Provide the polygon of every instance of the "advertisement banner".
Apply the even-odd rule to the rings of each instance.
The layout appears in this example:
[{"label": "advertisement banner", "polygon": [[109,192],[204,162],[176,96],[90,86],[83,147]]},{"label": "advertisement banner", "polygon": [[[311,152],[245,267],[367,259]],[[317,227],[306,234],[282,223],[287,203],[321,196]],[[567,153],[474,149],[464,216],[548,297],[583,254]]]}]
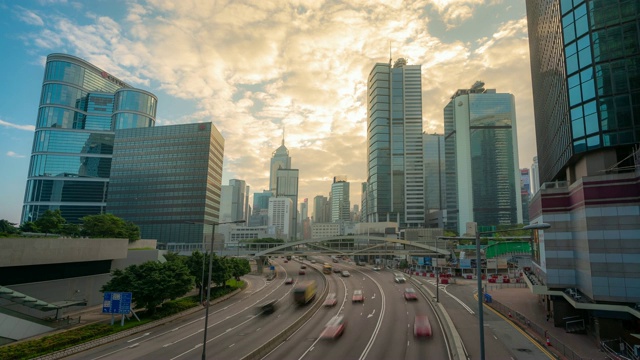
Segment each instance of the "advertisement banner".
[{"label": "advertisement banner", "polygon": [[471,267],[471,259],[460,259],[459,264],[461,269],[470,269]]}]

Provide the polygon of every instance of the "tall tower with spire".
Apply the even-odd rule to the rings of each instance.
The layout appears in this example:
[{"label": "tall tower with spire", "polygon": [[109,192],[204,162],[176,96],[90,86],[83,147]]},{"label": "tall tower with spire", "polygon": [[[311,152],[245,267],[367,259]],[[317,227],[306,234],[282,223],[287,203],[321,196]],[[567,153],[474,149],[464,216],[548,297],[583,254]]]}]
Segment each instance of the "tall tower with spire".
[{"label": "tall tower with spire", "polygon": [[269,190],[274,194],[276,194],[277,186],[277,171],[280,169],[291,169],[291,157],[289,156],[289,152],[285,145],[284,129],[283,127],[282,141],[282,145],[273,152],[271,160],[270,171],[270,175]]}]

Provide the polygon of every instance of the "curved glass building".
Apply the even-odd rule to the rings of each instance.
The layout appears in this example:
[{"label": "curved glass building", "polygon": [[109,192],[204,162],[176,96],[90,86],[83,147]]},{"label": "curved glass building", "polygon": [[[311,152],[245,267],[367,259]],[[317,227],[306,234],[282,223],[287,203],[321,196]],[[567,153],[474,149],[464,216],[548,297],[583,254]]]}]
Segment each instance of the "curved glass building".
[{"label": "curved glass building", "polygon": [[151,127],[155,124],[157,97],[149,92],[134,88],[106,72],[79,58],[63,54],[50,54],[47,59],[27,181],[21,222],[34,221],[47,210],[60,209],[64,218],[70,223],[77,223],[81,217],[105,212],[114,142],[114,133],[116,129]]}]

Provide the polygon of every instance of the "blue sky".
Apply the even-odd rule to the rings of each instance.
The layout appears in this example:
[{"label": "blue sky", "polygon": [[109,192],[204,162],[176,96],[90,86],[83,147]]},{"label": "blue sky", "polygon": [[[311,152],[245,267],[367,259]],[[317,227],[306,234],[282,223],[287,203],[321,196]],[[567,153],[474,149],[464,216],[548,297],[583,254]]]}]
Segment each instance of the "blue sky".
[{"label": "blue sky", "polygon": [[442,110],[449,98],[458,88],[467,88],[479,79],[490,89],[515,94],[520,167],[528,169],[536,152],[524,1],[503,0],[333,1],[311,0],[264,1],[158,0],[95,0],[87,1],[53,0],[14,1],[0,0],[0,81],[2,85],[0,102],[0,218],[18,222],[22,205],[46,56],[51,53],[66,53],[83,58],[132,85],[158,95],[157,125],[212,121],[226,139],[223,184],[234,178],[246,180],[252,192],[260,192],[268,186],[270,154],[280,145],[284,126],[293,168],[300,169],[300,199],[329,194],[332,177],[345,174],[351,183],[351,205],[360,203],[360,183],[366,180],[366,78],[375,62],[388,62],[390,44],[393,58],[406,57],[409,64],[422,64],[424,131],[442,133]]}]

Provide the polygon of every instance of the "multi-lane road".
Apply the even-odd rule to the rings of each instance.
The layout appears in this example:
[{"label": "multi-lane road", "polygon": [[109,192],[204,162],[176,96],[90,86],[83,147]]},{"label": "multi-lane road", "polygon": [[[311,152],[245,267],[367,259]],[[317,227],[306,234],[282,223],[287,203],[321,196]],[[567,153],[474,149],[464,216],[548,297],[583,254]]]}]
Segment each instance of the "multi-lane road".
[{"label": "multi-lane road", "polygon": [[[277,277],[269,282],[265,277],[247,276],[248,287],[241,293],[210,308],[206,349],[207,359],[242,359],[291,326],[308,311],[309,319],[296,331],[274,349],[265,355],[264,359],[426,359],[452,359],[448,346],[452,345],[434,311],[435,302],[428,291],[436,288],[425,279],[404,283],[395,283],[394,276],[400,273],[390,270],[375,271],[371,268],[341,261],[333,266],[350,272],[351,276],[344,277],[337,273],[325,275],[321,273],[322,263],[330,259],[317,258],[316,265],[305,261],[306,275],[297,275],[302,263],[279,258],[271,260],[277,271]],[[201,358],[203,350],[204,310],[152,329],[75,355],[73,359],[157,359],[188,360]],[[469,354],[478,354],[477,338],[478,326],[473,299],[472,286],[441,287],[440,300],[456,326]],[[487,358],[547,359],[531,345],[532,351],[514,357],[514,350],[499,340],[494,334],[512,334],[514,330],[498,324],[504,321],[490,314],[486,319],[493,327],[486,338]],[[322,307],[315,311],[313,304],[299,306],[294,303],[292,292],[295,285],[287,285],[284,280],[291,276],[295,282],[314,279],[318,285],[316,303],[323,291],[336,294],[337,304],[333,307]],[[345,334],[334,340],[319,339],[327,321],[337,315],[342,315],[346,321]],[[415,315],[427,315],[431,321],[433,336],[428,339],[414,338],[413,327]],[[276,301],[276,311],[268,315],[258,313],[258,306],[269,301]],[[403,294],[407,287],[418,289],[418,301],[405,301]],[[513,346],[526,347],[527,338],[515,334],[512,340]],[[364,302],[351,302],[354,290],[361,290],[364,295]]]}]

